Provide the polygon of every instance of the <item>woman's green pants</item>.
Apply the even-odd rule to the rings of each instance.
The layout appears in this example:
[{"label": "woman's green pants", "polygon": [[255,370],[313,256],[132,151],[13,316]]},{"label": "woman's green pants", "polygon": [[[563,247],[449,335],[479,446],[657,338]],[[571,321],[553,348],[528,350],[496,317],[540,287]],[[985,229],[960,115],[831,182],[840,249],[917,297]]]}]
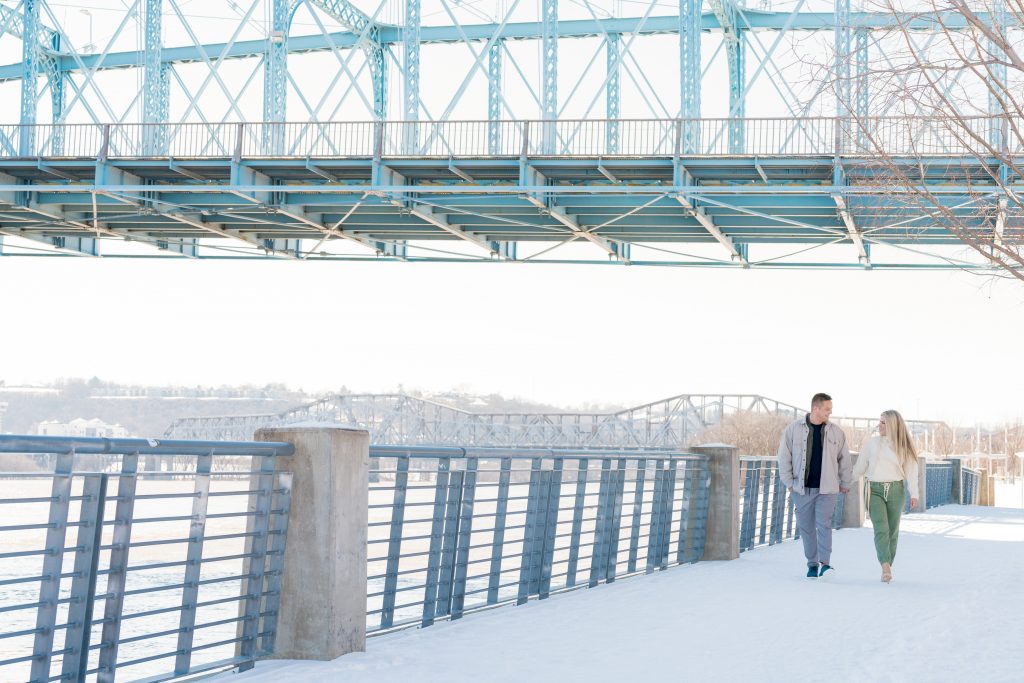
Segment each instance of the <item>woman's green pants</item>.
[{"label": "woman's green pants", "polygon": [[903,481],[885,483],[877,482],[869,482],[870,489],[868,507],[870,517],[874,531],[874,541],[878,560],[880,564],[892,564],[896,554],[900,520],[905,503],[905,486]]}]

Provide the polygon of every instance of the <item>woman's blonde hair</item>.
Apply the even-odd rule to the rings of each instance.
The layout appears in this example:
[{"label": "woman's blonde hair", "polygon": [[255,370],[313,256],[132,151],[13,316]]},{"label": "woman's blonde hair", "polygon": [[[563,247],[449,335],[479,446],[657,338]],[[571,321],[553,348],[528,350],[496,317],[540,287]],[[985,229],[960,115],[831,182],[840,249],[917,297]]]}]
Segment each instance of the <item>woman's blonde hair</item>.
[{"label": "woman's blonde hair", "polygon": [[887,410],[882,412],[881,416],[886,422],[886,437],[897,456],[900,465],[905,473],[912,460],[916,461],[918,455],[905,421],[897,410]]}]

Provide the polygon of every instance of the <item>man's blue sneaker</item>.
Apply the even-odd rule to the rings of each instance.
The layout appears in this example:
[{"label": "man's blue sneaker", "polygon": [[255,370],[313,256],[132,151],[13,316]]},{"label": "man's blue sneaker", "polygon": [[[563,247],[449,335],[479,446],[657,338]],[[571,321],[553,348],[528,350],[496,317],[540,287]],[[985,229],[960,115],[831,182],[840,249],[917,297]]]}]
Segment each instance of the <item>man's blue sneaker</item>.
[{"label": "man's blue sneaker", "polygon": [[819,575],[819,568],[816,564],[814,565],[808,565],[807,575],[806,573],[807,578],[817,578]]},{"label": "man's blue sneaker", "polygon": [[826,572],[833,572],[834,568],[828,564],[821,564],[818,576],[821,577],[825,576]]}]

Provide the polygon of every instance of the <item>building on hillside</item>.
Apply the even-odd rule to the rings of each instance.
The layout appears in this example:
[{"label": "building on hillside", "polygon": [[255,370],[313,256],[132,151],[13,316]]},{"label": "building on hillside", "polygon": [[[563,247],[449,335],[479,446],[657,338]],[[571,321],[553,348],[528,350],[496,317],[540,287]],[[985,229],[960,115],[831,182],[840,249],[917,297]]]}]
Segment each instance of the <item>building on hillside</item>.
[{"label": "building on hillside", "polygon": [[36,433],[40,435],[71,437],[89,437],[122,438],[129,436],[127,430],[119,424],[108,424],[97,418],[89,420],[77,418],[67,422],[61,422],[56,420],[39,422],[36,427]]}]

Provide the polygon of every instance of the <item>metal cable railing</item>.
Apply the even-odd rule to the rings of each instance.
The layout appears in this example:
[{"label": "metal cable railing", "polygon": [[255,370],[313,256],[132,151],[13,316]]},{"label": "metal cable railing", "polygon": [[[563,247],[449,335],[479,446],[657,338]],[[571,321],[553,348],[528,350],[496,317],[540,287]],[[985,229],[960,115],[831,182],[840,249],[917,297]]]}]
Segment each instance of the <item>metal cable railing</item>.
[{"label": "metal cable railing", "polygon": [[[839,154],[874,156],[879,149],[896,156],[989,156],[992,131],[1020,130],[1024,122],[1008,116],[948,117],[874,117],[858,120],[822,117],[666,119],[467,121],[391,121],[160,123],[0,125],[0,158],[38,157],[101,158],[171,157],[176,158],[241,158],[278,157],[333,158],[411,157],[418,158],[553,156],[594,156],[598,157],[775,155],[788,156],[817,156]],[[1009,152],[1019,153],[1019,140],[1011,141]]]},{"label": "metal cable railing", "polygon": [[441,618],[456,619],[468,612],[506,603],[520,604],[561,591],[613,581],[618,578],[700,560],[704,550],[708,501],[708,469],[705,457],[667,452],[436,448],[426,447],[370,446],[371,470],[368,548],[368,633],[411,624],[429,625]]},{"label": "metal cable railing", "polygon": [[[228,666],[251,667],[253,660],[274,650],[278,601],[291,495],[291,474],[275,471],[275,457],[292,453],[291,445],[283,443],[177,441],[120,439],[0,436],[0,454],[21,454],[49,467],[49,474],[0,474],[0,508],[5,513],[0,533],[0,680],[159,680]],[[173,464],[172,471],[144,471],[147,458]]]}]

